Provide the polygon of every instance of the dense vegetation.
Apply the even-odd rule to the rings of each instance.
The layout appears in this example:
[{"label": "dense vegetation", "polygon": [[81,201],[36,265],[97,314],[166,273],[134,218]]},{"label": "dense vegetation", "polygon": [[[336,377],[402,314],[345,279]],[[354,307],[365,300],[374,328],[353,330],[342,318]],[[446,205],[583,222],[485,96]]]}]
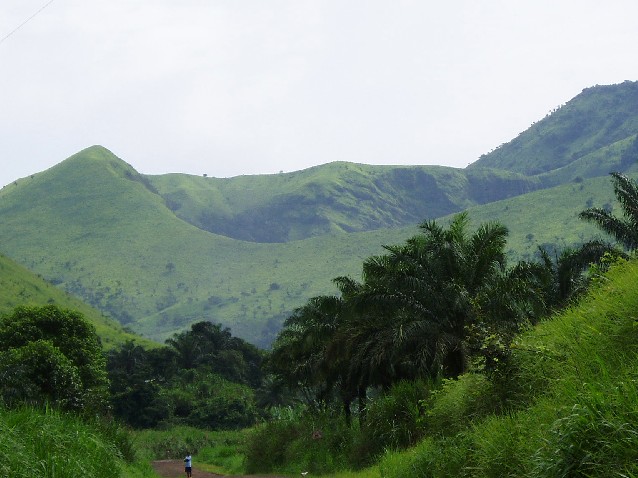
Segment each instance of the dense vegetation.
[{"label": "dense vegetation", "polygon": [[[50,177],[33,177],[0,194],[0,212],[10,223],[1,239],[12,245],[11,231],[21,234],[20,251],[45,272],[60,274],[55,282],[88,298],[124,323],[135,324],[131,311],[140,309],[165,325],[165,345],[128,340],[125,332],[88,307],[86,313],[59,306],[73,300],[66,294],[57,295],[6,257],[0,260],[4,290],[0,330],[0,474],[35,476],[152,476],[147,460],[180,457],[187,451],[195,452],[201,466],[214,461],[219,472],[354,473],[362,477],[445,476],[638,476],[635,312],[638,308],[637,275],[638,184],[627,174],[612,173],[613,193],[593,195],[601,165],[616,164],[632,172],[638,147],[632,112],[624,109],[601,127],[596,116],[586,125],[589,139],[581,135],[581,108],[607,108],[621,97],[633,98],[634,83],[592,90],[564,109],[568,119],[557,131],[553,115],[540,122],[533,139],[517,138],[515,148],[555,158],[558,170],[539,160],[537,170],[499,172],[474,166],[466,172],[413,168],[381,168],[374,173],[342,163],[293,175],[278,175],[279,195],[275,200],[256,178],[238,178],[224,186],[199,177],[183,197],[168,196],[166,178],[147,178],[101,148],[92,148],[50,171],[70,188],[64,192],[51,188]],[[200,311],[224,313],[236,302],[215,294],[198,304],[191,269],[205,270],[212,237],[216,254],[233,257],[237,242],[202,230],[218,226],[220,216],[197,215],[212,189],[230,226],[252,225],[251,204],[262,204],[257,213],[266,218],[291,205],[319,204],[294,230],[284,221],[264,230],[271,241],[346,228],[351,205],[365,202],[366,173],[374,177],[374,193],[389,199],[408,183],[428,186],[415,193],[444,197],[449,210],[496,198],[485,186],[500,188],[503,197],[526,193],[525,200],[536,197],[532,190],[563,182],[561,186],[541,193],[548,198],[557,193],[571,215],[615,238],[616,247],[577,231],[575,240],[538,241],[539,229],[527,228],[526,249],[508,250],[508,228],[497,218],[521,198],[487,206],[496,219],[465,212],[423,222],[416,231],[366,257],[350,243],[349,262],[363,261],[360,281],[347,274],[334,278],[336,293],[305,298],[306,290],[318,291],[305,281],[296,294],[288,286],[308,271],[280,264],[272,254],[281,245],[241,243],[241,250],[291,275],[286,283],[271,275],[240,297],[269,296],[270,335],[283,326],[270,352],[260,351]],[[363,216],[355,228],[378,227],[385,211],[403,221],[392,207],[405,208],[416,198],[408,196],[390,206],[369,204],[381,217]],[[76,245],[51,263],[37,233],[38,228],[51,227],[49,248],[66,241]],[[28,193],[36,204],[31,226],[12,216]],[[106,264],[99,245],[121,236],[128,239],[128,249],[112,249]],[[343,184],[319,181],[318,173],[343,169]],[[146,276],[121,274],[123,264],[137,261]],[[236,190],[252,185],[256,203],[241,202]],[[192,222],[171,246],[163,236],[184,227],[183,219]],[[146,244],[135,243],[139,228],[152,231]],[[136,199],[141,215],[129,214],[127,197]],[[182,262],[197,243],[203,256]],[[302,304],[288,313],[291,295]],[[326,212],[335,195],[346,198]],[[97,187],[117,177],[112,190]],[[123,227],[99,228],[106,219]],[[78,204],[77,191],[93,192]],[[113,269],[105,275],[95,273],[100,267]],[[324,255],[327,242],[314,244]],[[98,336],[108,332],[106,348]],[[247,264],[234,271],[246,275]],[[173,189],[185,178],[175,176]],[[493,156],[496,165],[504,147]],[[546,222],[554,212],[543,211]]]},{"label": "dense vegetation", "polygon": [[[538,263],[521,262],[510,269],[504,268],[504,229],[496,224],[482,226],[473,234],[466,234],[466,215],[459,215],[446,230],[433,222],[423,224],[424,235],[410,239],[404,246],[388,247],[388,255],[370,258],[364,265],[363,284],[342,278],[336,280],[341,296],[313,298],[287,321],[272,353],[272,367],[305,402],[293,417],[282,417],[257,429],[247,448],[247,466],[250,471],[327,472],[368,465],[380,459],[381,476],[612,476],[634,476],[638,425],[635,413],[638,397],[633,371],[637,341],[633,331],[638,297],[632,285],[638,271],[637,261],[625,262],[620,251],[593,240],[577,250],[565,250],[554,263],[544,250]],[[617,173],[612,177],[625,217],[619,218],[590,207],[581,217],[616,226],[609,230],[620,243],[634,250],[634,244],[625,240],[635,229],[638,207],[638,184]],[[592,279],[595,286],[591,295],[576,305],[585,284]],[[350,400],[360,393],[354,413],[358,427],[352,427]],[[610,262],[615,262],[614,275],[602,274]],[[546,318],[571,303],[571,307],[550,320]],[[615,391],[607,396],[603,391],[610,385]]]},{"label": "dense vegetation", "polygon": [[[261,367],[262,353],[220,326],[205,322],[195,324],[190,331],[175,335],[164,347],[144,348],[132,342],[128,342],[105,353],[94,327],[78,312],[49,306],[20,306],[0,318],[0,474],[10,476],[18,472],[35,477],[67,477],[85,475],[108,478],[123,476],[152,476],[148,464],[140,461],[131,434],[123,427],[175,427],[186,423],[204,429],[230,429],[254,425],[259,413],[255,397],[262,382]],[[186,451],[173,443],[163,443],[161,458]],[[186,441],[195,450],[200,451],[198,443]]]},{"label": "dense vegetation", "polygon": [[263,352],[239,338],[233,337],[228,329],[205,321],[193,325],[190,331],[177,334],[167,341],[167,346],[148,350],[132,342],[127,343],[118,349],[111,350],[108,355],[108,369],[111,382],[113,414],[134,428],[148,428],[182,424],[212,429],[228,429],[252,426],[260,415],[258,408],[258,394],[262,385],[261,365]]}]

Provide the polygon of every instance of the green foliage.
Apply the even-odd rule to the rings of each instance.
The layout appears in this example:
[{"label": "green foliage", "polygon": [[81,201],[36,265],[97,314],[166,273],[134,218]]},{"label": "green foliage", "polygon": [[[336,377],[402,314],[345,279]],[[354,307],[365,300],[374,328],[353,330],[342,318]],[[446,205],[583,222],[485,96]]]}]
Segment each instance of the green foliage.
[{"label": "green foliage", "polygon": [[357,439],[350,459],[355,466],[359,467],[373,463],[385,450],[393,450],[404,449],[417,443],[424,433],[423,423],[424,413],[423,405],[427,398],[430,389],[426,384],[420,381],[400,381],[387,392],[371,401],[367,409],[365,422],[361,425],[361,431]]},{"label": "green foliage", "polygon": [[167,420],[210,429],[225,429],[246,427],[253,424],[259,415],[255,406],[254,393],[248,386],[227,381],[218,375],[204,372],[190,372],[173,377],[175,382],[161,390],[159,400],[167,405],[169,412]]},{"label": "green foliage", "polygon": [[130,342],[118,349],[111,350],[108,355],[108,368],[111,380],[111,400],[115,415],[135,428],[153,427],[162,424],[185,424],[212,429],[239,428],[252,425],[259,415],[256,405],[255,391],[259,389],[262,383],[261,370],[262,353],[246,342],[233,336],[227,328],[206,322],[193,324],[190,330],[176,335],[167,341],[168,346],[149,350]]},{"label": "green foliage", "polygon": [[485,372],[495,374],[506,365],[510,337],[529,321],[539,320],[547,299],[538,283],[546,275],[542,268],[524,264],[507,269],[505,250],[507,229],[499,223],[483,224],[470,234],[468,216],[462,212],[454,218],[447,229],[433,220],[421,224],[422,233],[407,240],[405,244],[386,247],[387,255],[370,257],[363,263],[363,283],[344,277],[334,279],[341,295],[315,297],[296,311],[284,324],[284,328],[275,343],[270,363],[274,372],[282,377],[293,389],[313,391],[318,402],[341,401],[348,422],[350,418],[350,404],[357,396],[361,410],[368,387],[386,388],[404,379],[454,377],[468,369],[472,354],[482,356]]},{"label": "green foliage", "polygon": [[353,430],[348,427],[343,419],[329,412],[318,414],[304,414],[300,419],[292,421],[278,420],[265,423],[255,428],[246,443],[246,473],[265,473],[295,473],[308,472],[312,474],[326,474],[345,469],[348,465],[348,461],[353,439]]},{"label": "green foliage", "polygon": [[18,348],[12,348],[0,353],[0,375],[3,380],[0,389],[0,396],[7,407],[15,407],[21,404],[36,404],[47,402],[57,405],[63,408],[80,410],[83,404],[82,399],[83,388],[77,367],[56,347],[48,341],[36,340]]},{"label": "green foliage", "polygon": [[7,378],[0,386],[1,395],[7,404],[14,405],[19,401],[22,394],[26,400],[42,403],[49,400],[66,408],[85,409],[90,412],[102,410],[105,405],[108,382],[105,362],[100,341],[93,327],[77,312],[60,309],[56,306],[30,307],[16,307],[13,313],[0,317],[0,367],[0,371]]}]

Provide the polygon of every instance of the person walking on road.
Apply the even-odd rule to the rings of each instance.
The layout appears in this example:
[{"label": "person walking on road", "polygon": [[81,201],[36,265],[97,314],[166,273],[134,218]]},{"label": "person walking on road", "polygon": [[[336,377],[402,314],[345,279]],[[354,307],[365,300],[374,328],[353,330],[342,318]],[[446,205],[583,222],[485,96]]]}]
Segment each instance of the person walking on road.
[{"label": "person walking on road", "polygon": [[192,476],[192,458],[190,452],[188,452],[186,457],[184,459],[185,467],[185,471],[187,478],[191,478]]}]

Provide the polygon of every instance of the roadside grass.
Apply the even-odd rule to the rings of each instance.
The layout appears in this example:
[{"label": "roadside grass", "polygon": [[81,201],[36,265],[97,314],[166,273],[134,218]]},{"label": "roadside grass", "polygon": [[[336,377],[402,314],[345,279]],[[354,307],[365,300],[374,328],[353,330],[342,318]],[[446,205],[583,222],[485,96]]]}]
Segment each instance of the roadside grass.
[{"label": "roadside grass", "polygon": [[42,410],[27,407],[17,410],[8,410],[0,409],[0,476],[18,476],[26,478],[75,478],[79,476],[89,476],[93,478],[120,478],[122,470],[130,466],[124,464],[123,453],[117,446],[113,430],[95,423],[87,423],[78,417],[48,409]]}]

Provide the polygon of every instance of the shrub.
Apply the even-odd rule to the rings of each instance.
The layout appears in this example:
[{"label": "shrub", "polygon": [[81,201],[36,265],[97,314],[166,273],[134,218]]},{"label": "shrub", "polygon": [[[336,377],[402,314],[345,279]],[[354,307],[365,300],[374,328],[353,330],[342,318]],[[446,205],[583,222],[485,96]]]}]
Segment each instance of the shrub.
[{"label": "shrub", "polygon": [[348,467],[348,461],[355,431],[347,426],[342,416],[329,410],[313,413],[307,412],[300,416],[296,416],[289,420],[278,420],[266,423],[256,427],[248,439],[246,447],[246,473],[267,472],[294,473],[309,472],[314,474],[331,473]]},{"label": "shrub", "polygon": [[256,428],[247,441],[246,452],[246,473],[267,472],[279,471],[286,464],[286,451],[290,444],[301,435],[300,427],[297,423],[286,421],[273,421],[261,425]]},{"label": "shrub", "polygon": [[426,403],[427,409],[425,419],[425,423],[428,434],[439,435],[453,435],[467,428],[473,421],[491,414],[500,407],[492,394],[493,390],[492,383],[482,374],[464,374],[455,379],[444,380],[440,388],[432,392],[431,398]]},{"label": "shrub", "polygon": [[357,439],[351,458],[352,463],[358,467],[368,465],[386,449],[396,450],[405,448],[416,443],[423,435],[423,425],[422,420],[423,414],[422,405],[428,394],[428,388],[424,382],[401,381],[393,386],[387,393],[377,398],[369,405],[366,415],[366,420],[362,427],[360,435]]}]

